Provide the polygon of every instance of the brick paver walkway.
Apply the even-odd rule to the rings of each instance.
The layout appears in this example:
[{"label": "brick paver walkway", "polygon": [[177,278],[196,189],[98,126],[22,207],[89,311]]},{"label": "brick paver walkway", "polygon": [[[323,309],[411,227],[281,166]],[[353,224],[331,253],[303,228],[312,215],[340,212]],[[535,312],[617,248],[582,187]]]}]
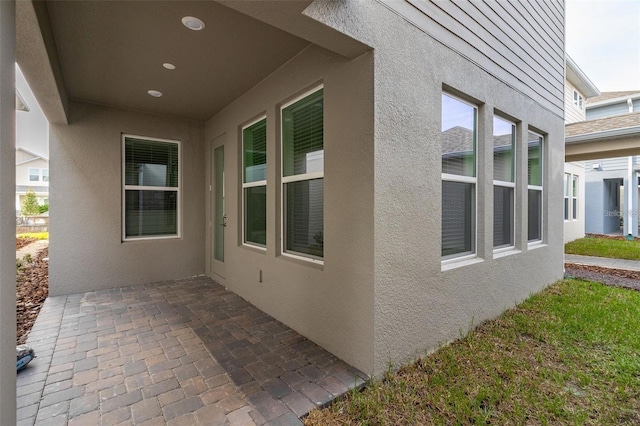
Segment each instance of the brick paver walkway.
[{"label": "brick paver walkway", "polygon": [[350,389],[364,385],[366,376],[208,278],[197,278],[48,298],[26,343],[34,348],[38,357],[18,374],[17,400],[19,425],[215,425],[295,425],[313,407],[323,405]]}]

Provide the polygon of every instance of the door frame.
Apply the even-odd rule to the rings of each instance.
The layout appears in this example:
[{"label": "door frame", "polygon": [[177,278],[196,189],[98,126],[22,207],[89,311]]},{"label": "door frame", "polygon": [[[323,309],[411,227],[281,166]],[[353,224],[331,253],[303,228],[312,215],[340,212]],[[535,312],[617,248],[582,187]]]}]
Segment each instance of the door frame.
[{"label": "door frame", "polygon": [[[209,212],[208,225],[208,240],[210,249],[207,258],[208,267],[210,275],[224,279],[226,278],[226,269],[224,259],[224,253],[227,252],[229,232],[223,227],[223,239],[222,244],[223,250],[223,261],[215,259],[216,243],[216,230],[220,228],[216,220],[216,180],[215,157],[216,149],[222,147],[223,151],[223,183],[222,187],[225,194],[227,194],[226,163],[224,156],[226,137],[226,132],[212,139],[209,143],[209,162],[210,167],[208,187],[208,208]],[[228,221],[228,200],[226,200],[226,195],[223,195],[223,213]]]}]

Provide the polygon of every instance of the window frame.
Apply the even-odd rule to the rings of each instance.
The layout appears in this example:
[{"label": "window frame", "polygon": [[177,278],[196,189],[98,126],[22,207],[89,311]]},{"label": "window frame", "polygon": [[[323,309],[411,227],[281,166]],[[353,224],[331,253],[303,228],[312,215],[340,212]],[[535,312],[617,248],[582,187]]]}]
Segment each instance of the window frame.
[{"label": "window frame", "polygon": [[571,206],[572,212],[571,214],[572,220],[579,220],[578,211],[578,203],[579,181],[579,175],[572,175],[571,188]]},{"label": "window frame", "polygon": [[[267,190],[268,182],[266,170],[268,166],[268,149],[265,155],[265,179],[263,180],[250,182],[245,182],[245,149],[244,130],[264,120],[266,128],[267,124],[267,118],[266,114],[262,114],[241,127],[241,196],[241,212],[242,216],[241,221],[242,231],[242,245],[245,246],[265,251],[267,250],[267,244],[263,245],[255,242],[247,241],[246,228],[247,215],[246,206],[246,189],[251,188],[264,186],[266,192]],[[265,148],[268,148],[268,138],[268,134],[266,135]],[[266,233],[268,226],[268,218],[267,221],[265,231]],[[265,204],[265,218],[267,214],[267,209]],[[266,236],[265,237],[265,241],[267,241]]]},{"label": "window frame", "polygon": [[[530,141],[529,135],[536,135],[540,143],[540,185],[533,185],[529,184],[529,179],[527,179],[527,202],[528,200],[528,192],[531,190],[540,191],[540,238],[531,240],[527,237],[527,242],[528,246],[543,244],[545,236],[544,229],[545,224],[544,217],[545,206],[544,199],[544,193],[545,177],[544,179],[545,163],[544,159],[546,154],[545,143],[545,137],[540,133],[533,130],[529,129],[527,133],[527,172],[529,175],[529,152],[528,145]],[[528,233],[530,217],[528,217],[527,224],[527,231]],[[527,207],[527,213],[529,210],[528,205]]]},{"label": "window frame", "polygon": [[[322,179],[324,184],[324,153],[323,156],[323,171],[285,176],[284,143],[284,109],[324,89],[324,84],[318,84],[285,102],[281,104],[278,111],[279,115],[279,139],[280,181],[279,185],[280,191],[280,243],[279,252],[282,256],[307,262],[319,265],[324,265],[324,250],[323,257],[287,250],[287,236],[286,232],[287,224],[286,220],[287,214],[286,203],[287,205],[286,185],[290,183]],[[325,126],[324,119],[324,91],[323,94],[323,130]],[[324,233],[324,194],[323,196],[323,235]],[[324,136],[323,137],[323,154],[325,149]]]},{"label": "window frame", "polygon": [[582,95],[574,89],[573,92],[573,98],[574,107],[575,105],[578,109],[583,110],[584,108],[584,101]]},{"label": "window frame", "polygon": [[[42,169],[38,167],[29,167],[27,170],[27,177],[29,180],[29,182],[44,182],[42,179]],[[35,180],[31,179],[31,176],[35,176],[36,178]],[[35,174],[30,172],[35,171]]]},{"label": "window frame", "polygon": [[[471,251],[442,256],[442,235],[440,240],[441,246],[441,265],[446,265],[466,260],[478,258],[478,237],[477,233],[478,211],[477,205],[478,187],[478,149],[479,145],[478,141],[479,137],[479,106],[449,92],[443,89],[440,94],[441,103],[443,95],[458,101],[473,108],[474,112],[473,146],[474,164],[474,169],[473,176],[460,175],[441,172],[441,192],[444,181],[451,182],[469,184],[473,185],[471,204],[471,240]],[[442,104],[441,105],[440,123],[442,124],[443,117]],[[442,234],[443,230],[442,213],[440,229]],[[442,157],[442,139],[440,142],[441,159]],[[441,210],[443,206],[441,201]],[[442,160],[440,162],[442,168]]]},{"label": "window frame", "polygon": [[[154,240],[177,239],[182,238],[182,141],[178,140],[159,138],[122,133],[121,138],[121,202],[121,242],[125,242]],[[126,185],[126,142],[127,138],[138,139],[152,142],[173,143],[177,145],[178,149],[178,183],[177,187],[145,186],[139,185]],[[177,193],[176,206],[176,234],[148,236],[126,237],[126,190],[151,191],[169,191]]]},{"label": "window frame", "polygon": [[571,194],[571,179],[572,175],[569,173],[564,173],[564,182],[563,180],[564,188],[564,194],[563,201],[564,199],[563,208],[564,212],[563,213],[564,221],[570,221],[571,215],[571,208],[570,204]]},{"label": "window frame", "polygon": [[[512,209],[512,233],[511,235],[512,243],[508,245],[493,246],[494,253],[511,250],[515,248],[516,238],[516,201],[517,179],[517,164],[516,159],[518,147],[516,142],[517,128],[518,128],[516,123],[501,116],[494,114],[492,118],[492,123],[495,122],[495,119],[499,119],[512,126],[512,140],[511,144],[512,150],[512,155],[511,159],[512,167],[512,182],[497,180],[495,178],[495,170],[493,175],[492,185],[495,193],[495,186],[511,188],[513,190]],[[495,166],[495,157],[492,158],[494,168]],[[494,227],[495,225],[495,215],[494,217]],[[493,201],[495,207],[495,198]],[[495,132],[493,136],[495,139]]]}]

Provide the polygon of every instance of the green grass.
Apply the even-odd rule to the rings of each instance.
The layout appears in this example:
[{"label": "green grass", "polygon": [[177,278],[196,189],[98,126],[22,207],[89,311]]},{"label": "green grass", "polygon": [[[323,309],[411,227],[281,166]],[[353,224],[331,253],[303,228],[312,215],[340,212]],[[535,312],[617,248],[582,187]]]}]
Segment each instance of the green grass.
[{"label": "green grass", "polygon": [[18,239],[19,238],[34,238],[40,240],[48,240],[49,238],[49,232],[38,232],[36,233],[27,233],[17,234]]},{"label": "green grass", "polygon": [[570,254],[593,256],[634,260],[640,260],[640,240],[622,240],[602,238],[585,237],[565,244],[565,253]]},{"label": "green grass", "polygon": [[640,292],[577,280],[564,280],[552,286],[496,319],[482,324],[467,336],[410,365],[386,374],[383,380],[374,381],[365,391],[350,393],[347,398],[324,410],[315,410],[305,420],[306,425],[335,425],[493,424],[640,424],[640,300]]}]

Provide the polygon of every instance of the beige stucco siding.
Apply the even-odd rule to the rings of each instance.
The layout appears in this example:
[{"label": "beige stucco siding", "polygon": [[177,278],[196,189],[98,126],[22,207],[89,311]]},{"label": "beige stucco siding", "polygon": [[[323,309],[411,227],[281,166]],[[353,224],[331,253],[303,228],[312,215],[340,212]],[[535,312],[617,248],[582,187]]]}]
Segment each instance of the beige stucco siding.
[{"label": "beige stucco siding", "polygon": [[[373,53],[367,53],[351,61],[318,47],[310,47],[207,122],[206,135],[207,142],[225,133],[225,156],[227,220],[225,254],[225,280],[216,274],[211,275],[241,296],[349,363],[369,373],[373,372],[373,252],[374,230],[373,219],[374,151],[373,128]],[[324,86],[324,263],[322,267],[304,261],[294,260],[280,254],[280,225],[281,215],[280,178],[279,105],[321,82]],[[267,251],[263,252],[242,246],[240,199],[241,195],[240,128],[251,119],[266,113],[267,119]],[[261,269],[264,282],[257,281]]]},{"label": "beige stucco siding", "polygon": [[[56,295],[137,284],[175,278],[182,278],[204,273],[204,162],[203,125],[199,123],[75,102],[71,106],[71,119],[69,125],[52,124],[50,130],[51,175],[52,187],[50,203],[50,295]],[[122,133],[181,141],[182,238],[140,241],[122,242]]]},{"label": "beige stucco siding", "polygon": [[[477,324],[496,315],[562,277],[562,173],[564,160],[563,117],[542,106],[533,99],[495,77],[393,13],[377,2],[351,2],[336,14],[319,13],[312,16],[340,29],[348,23],[350,34],[372,46],[375,53],[375,195],[374,228],[375,244],[374,371],[379,375],[390,363],[401,364],[456,338]],[[480,142],[478,157],[479,164],[477,196],[477,257],[473,262],[462,262],[453,269],[443,271],[441,263],[441,96],[443,87],[474,100],[479,108]],[[518,147],[516,179],[516,248],[508,254],[494,258],[492,243],[492,142],[492,117],[494,113],[508,114],[518,125]],[[523,153],[528,129],[539,131],[545,136],[544,243],[530,248],[527,243],[526,157]],[[562,104],[562,91],[553,102]],[[346,17],[359,17],[355,23]],[[332,7],[324,3],[325,10]]]}]

